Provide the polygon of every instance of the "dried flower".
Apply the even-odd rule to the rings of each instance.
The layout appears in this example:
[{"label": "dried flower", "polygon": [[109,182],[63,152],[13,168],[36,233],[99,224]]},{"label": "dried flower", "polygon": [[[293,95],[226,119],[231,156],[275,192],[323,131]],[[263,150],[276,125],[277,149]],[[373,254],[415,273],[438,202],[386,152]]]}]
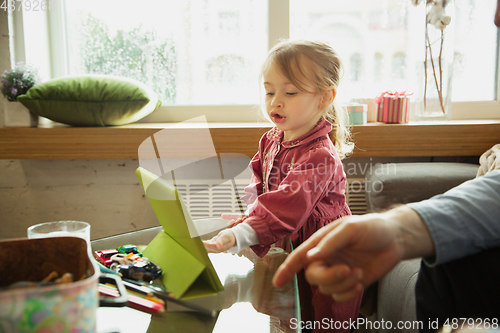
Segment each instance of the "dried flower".
[{"label": "dried flower", "polygon": [[445,14],[445,10],[447,6],[452,0],[411,0],[412,4],[416,6],[425,1],[427,7],[426,22],[441,31],[440,38],[440,46],[437,64],[435,64],[432,54],[432,45],[427,28],[426,30],[426,52],[424,64],[425,79],[424,94],[424,109],[426,104],[427,82],[427,75],[428,59],[430,59],[430,63],[432,67],[432,71],[438,94],[440,104],[443,114],[445,110],[443,94],[443,79],[442,58],[442,54],[444,39],[444,29],[451,23],[451,17]]},{"label": "dried flower", "polygon": [[450,24],[451,20],[451,16],[445,15],[445,9],[449,1],[443,0],[436,0],[427,2],[427,4],[430,8],[427,13],[427,23],[431,24],[438,29],[443,30],[446,26]]},{"label": "dried flower", "polygon": [[18,96],[25,94],[29,89],[38,83],[38,77],[36,69],[31,66],[22,63],[18,63],[12,70],[6,70],[2,75],[2,85],[1,90],[6,99],[10,101],[16,101]]}]

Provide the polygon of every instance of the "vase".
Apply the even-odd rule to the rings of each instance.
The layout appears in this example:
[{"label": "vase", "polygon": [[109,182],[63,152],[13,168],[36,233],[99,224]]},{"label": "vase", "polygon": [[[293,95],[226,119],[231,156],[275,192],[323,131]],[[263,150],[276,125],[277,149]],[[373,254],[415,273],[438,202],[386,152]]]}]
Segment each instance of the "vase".
[{"label": "vase", "polygon": [[4,119],[4,127],[37,127],[38,125],[39,119],[38,115],[31,113],[24,105],[17,101],[12,102],[5,100],[4,103],[3,113]]},{"label": "vase", "polygon": [[[421,80],[416,96],[415,105],[415,115],[417,121],[435,121],[450,120],[452,111],[452,86],[454,53],[454,32],[455,26],[454,7],[455,5],[453,0],[446,1],[446,6],[442,14],[451,19],[447,25],[432,20],[432,9],[434,1],[427,0],[427,5],[424,24],[423,50],[422,57],[419,61],[419,76]],[[422,5],[426,6],[425,1]],[[434,24],[428,22],[431,20]]]}]

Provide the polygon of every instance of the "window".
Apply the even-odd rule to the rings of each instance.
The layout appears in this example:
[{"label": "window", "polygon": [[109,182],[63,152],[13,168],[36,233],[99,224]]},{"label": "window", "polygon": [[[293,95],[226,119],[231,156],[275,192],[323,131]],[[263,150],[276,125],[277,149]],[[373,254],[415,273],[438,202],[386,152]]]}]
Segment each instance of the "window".
[{"label": "window", "polygon": [[349,68],[350,78],[351,82],[358,82],[360,79],[360,75],[362,71],[362,61],[361,56],[359,53],[355,53],[350,56]]},{"label": "window", "polygon": [[240,21],[239,16],[239,12],[233,11],[235,12],[219,12],[219,35],[231,35],[236,38],[240,32],[240,27],[239,25]]},{"label": "window", "polygon": [[[347,1],[339,0],[290,0],[290,38],[315,39],[327,41],[336,49],[344,63],[347,74],[341,83],[342,97],[344,102],[357,97],[369,98],[385,90],[417,90],[411,85],[417,79],[413,76],[416,52],[424,52],[423,46],[416,45],[414,37],[424,26],[422,11],[413,6],[411,0],[388,0],[383,2],[368,0]],[[455,71],[453,79],[453,101],[491,101],[496,99],[496,75],[498,43],[495,43],[498,30],[493,23],[493,14],[495,10],[495,1],[460,0],[455,2],[455,34],[454,43],[456,52],[459,56],[455,65]],[[390,67],[381,68],[384,59],[390,59]],[[366,65],[362,66],[363,60],[366,60]],[[470,81],[479,83],[471,85]]]},{"label": "window", "polygon": [[454,64],[453,101],[477,101],[498,99],[500,96],[496,96],[496,81],[498,57],[498,31],[492,23],[495,6],[494,1],[475,1],[471,0],[465,1],[461,0],[455,2],[456,6],[455,14],[457,21],[455,32],[455,42],[454,47],[457,60]]},{"label": "window", "polygon": [[403,80],[405,80],[406,76],[407,67],[406,62],[406,57],[405,53],[401,52],[396,52],[392,57],[392,77],[394,81]]},{"label": "window", "polygon": [[141,81],[149,85],[160,95],[163,105],[258,104],[259,93],[257,75],[251,80],[248,73],[258,73],[259,65],[265,56],[267,49],[267,7],[265,2],[257,0],[231,1],[227,0],[201,0],[179,1],[152,0],[138,5],[137,1],[127,0],[64,1],[67,38],[68,74],[91,74],[95,73],[127,76]]},{"label": "window", "polygon": [[[35,62],[49,78],[71,74],[95,73],[128,76],[144,82],[153,88],[161,97],[164,105],[144,121],[179,121],[205,114],[209,121],[260,121],[260,114],[256,106],[260,103],[259,70],[268,49],[280,38],[324,40],[331,43],[344,61],[344,73],[337,98],[342,103],[365,98],[370,99],[385,90],[414,90],[412,86],[417,80],[415,73],[415,54],[423,51],[423,47],[414,42],[414,36],[423,26],[421,17],[409,0],[388,0],[384,1],[302,0],[152,0],[140,3],[130,0],[83,1],[51,0],[53,10],[36,15],[32,12],[10,13],[15,16],[15,28],[23,27],[23,34],[16,34],[15,60]],[[454,105],[452,114],[454,119],[500,118],[498,95],[498,31],[492,22],[496,0],[456,0],[453,18],[456,22],[454,43],[455,53],[453,92]]]},{"label": "window", "polygon": [[375,83],[380,82],[381,77],[382,77],[384,62],[384,57],[382,53],[378,52],[376,52],[374,56],[374,61],[373,72]]}]

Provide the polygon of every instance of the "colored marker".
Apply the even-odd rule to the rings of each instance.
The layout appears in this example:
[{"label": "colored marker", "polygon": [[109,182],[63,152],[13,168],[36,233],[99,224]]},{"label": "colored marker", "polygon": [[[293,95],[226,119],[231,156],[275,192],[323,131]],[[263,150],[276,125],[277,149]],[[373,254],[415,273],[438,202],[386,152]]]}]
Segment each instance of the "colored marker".
[{"label": "colored marker", "polygon": [[[144,310],[151,313],[164,313],[165,311],[164,304],[140,297],[132,294],[128,294],[128,301],[130,306],[136,308],[140,310]],[[119,293],[117,289],[113,286],[104,284],[98,284],[98,290],[100,294],[113,297],[118,297]]]}]

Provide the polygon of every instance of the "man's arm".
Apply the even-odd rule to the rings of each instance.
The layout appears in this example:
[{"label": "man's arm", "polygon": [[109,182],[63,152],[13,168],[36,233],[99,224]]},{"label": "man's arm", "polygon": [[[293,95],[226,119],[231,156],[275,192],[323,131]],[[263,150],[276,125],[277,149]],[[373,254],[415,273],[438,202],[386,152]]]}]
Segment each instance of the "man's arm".
[{"label": "man's arm", "polygon": [[466,182],[442,194],[421,202],[407,205],[417,212],[424,221],[430,232],[436,248],[436,258],[426,258],[426,263],[435,265],[447,262],[488,249],[500,246],[500,170],[493,170],[482,176]]},{"label": "man's arm", "polygon": [[408,207],[403,206],[380,214],[370,214],[358,216],[347,216],[334,222],[318,231],[309,239],[292,252],[278,270],[273,281],[276,286],[281,286],[291,279],[295,273],[306,267],[306,278],[313,285],[317,285],[321,292],[332,295],[336,301],[347,301],[353,298],[361,291],[363,286],[367,286],[382,277],[389,271],[401,260],[418,256],[432,256],[434,252],[433,244],[428,230],[419,215]]},{"label": "man's arm", "polygon": [[276,286],[281,286],[302,268],[306,268],[306,277],[311,284],[318,285],[322,292],[330,294],[338,301],[346,301],[354,297],[357,291],[384,276],[401,260],[419,257],[430,257],[436,254],[436,262],[443,262],[478,252],[484,249],[500,246],[500,171],[491,171],[486,175],[467,182],[443,194],[422,202],[399,207],[384,213],[345,217],[321,229],[294,251],[281,266],[275,275],[274,282]]}]

